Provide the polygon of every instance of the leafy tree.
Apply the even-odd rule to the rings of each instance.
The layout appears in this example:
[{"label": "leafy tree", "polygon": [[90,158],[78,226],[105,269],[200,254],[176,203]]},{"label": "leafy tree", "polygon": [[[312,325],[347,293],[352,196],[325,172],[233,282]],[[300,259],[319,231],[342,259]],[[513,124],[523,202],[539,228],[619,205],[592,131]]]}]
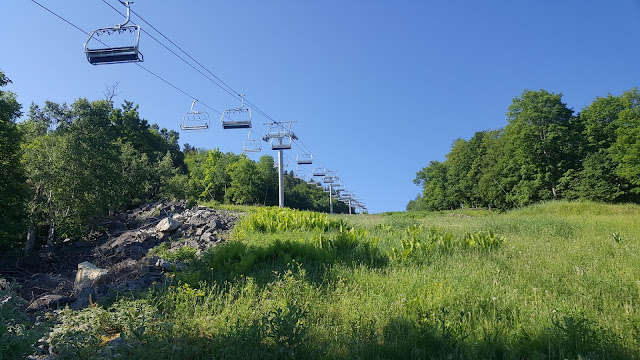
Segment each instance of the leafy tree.
[{"label": "leafy tree", "polygon": [[[623,100],[625,109],[620,112],[616,123],[617,127],[616,132],[617,137],[615,142],[612,146],[612,157],[618,164],[616,170],[617,174],[631,183],[636,186],[640,186],[640,92],[637,88],[623,94]],[[635,193],[640,193],[639,187],[635,187],[631,190]]]},{"label": "leafy tree", "polygon": [[605,150],[589,154],[583,163],[583,167],[578,181],[577,191],[579,198],[612,203],[620,201],[625,196],[625,190],[628,186],[625,181],[617,176],[615,172],[616,165]]},{"label": "leafy tree", "polygon": [[229,196],[234,204],[255,204],[259,195],[258,180],[258,172],[255,163],[243,155],[238,158],[238,160],[228,165],[227,170],[231,179],[228,197]]},{"label": "leafy tree", "polygon": [[259,158],[256,168],[258,179],[258,196],[257,203],[267,206],[278,206],[278,171],[273,167],[274,161],[273,156],[264,155]]},{"label": "leafy tree", "polygon": [[235,160],[235,155],[231,153],[222,153],[218,148],[209,151],[207,157],[204,167],[205,178],[203,184],[205,189],[202,195],[204,198],[208,195],[211,199],[222,203],[225,202],[230,202],[230,194],[227,194],[227,190],[230,186],[231,182],[231,177],[227,170],[228,166]]},{"label": "leafy tree", "polygon": [[473,184],[467,178],[473,164],[474,156],[471,152],[467,141],[460,138],[454,141],[451,151],[447,155],[447,172],[446,177],[449,183],[447,191],[447,195],[450,202],[454,202],[461,207],[471,202]]},{"label": "leafy tree", "polygon": [[[21,155],[20,145],[21,141],[21,135],[14,121],[21,115],[21,105],[17,102],[15,93],[0,90],[0,175],[0,212],[0,249],[17,245],[19,236],[24,232],[24,219],[26,214],[27,190],[25,186],[25,170],[20,161]],[[4,87],[11,82],[0,70],[0,87]]]},{"label": "leafy tree", "polygon": [[572,112],[562,101],[562,94],[550,93],[544,90],[537,91],[525,90],[520,97],[514,99],[507,113],[509,124],[505,127],[506,153],[510,154],[510,163],[508,168],[517,175],[517,182],[508,198],[519,206],[542,200],[558,198],[556,189],[559,180],[570,167],[575,156],[572,152],[572,142],[576,137],[571,126]]},{"label": "leafy tree", "polygon": [[451,198],[448,193],[447,168],[445,163],[436,161],[431,161],[428,166],[418,172],[414,181],[417,185],[423,185],[422,203],[427,210],[438,210],[452,208],[456,205],[456,201]]},{"label": "leafy tree", "polygon": [[72,106],[73,122],[67,127],[56,131],[62,131],[60,144],[62,157],[59,164],[60,172],[59,180],[52,188],[60,211],[58,221],[61,225],[61,230],[69,235],[77,235],[85,233],[92,224],[101,217],[108,213],[110,209],[115,209],[119,201],[117,197],[117,190],[121,183],[119,175],[120,163],[120,149],[110,125],[109,118],[110,107],[108,102],[104,100],[96,101],[92,103],[85,99],[79,99]]}]

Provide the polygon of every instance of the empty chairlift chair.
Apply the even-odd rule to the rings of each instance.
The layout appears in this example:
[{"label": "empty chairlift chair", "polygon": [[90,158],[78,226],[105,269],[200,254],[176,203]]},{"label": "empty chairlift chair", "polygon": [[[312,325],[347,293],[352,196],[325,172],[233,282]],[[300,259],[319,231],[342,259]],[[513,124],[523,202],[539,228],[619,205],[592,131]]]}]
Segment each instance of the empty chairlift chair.
[{"label": "empty chairlift chair", "polygon": [[313,163],[312,158],[312,154],[308,153],[304,153],[302,154],[298,154],[296,158],[296,161],[298,165],[309,165]]},{"label": "empty chairlift chair", "polygon": [[[288,160],[286,159],[287,158],[283,159],[283,168],[287,168],[289,164]],[[274,168],[278,168],[279,166],[279,164],[278,159],[274,159]]]},{"label": "empty chairlift chair", "polygon": [[320,177],[324,177],[326,174],[326,169],[322,167],[315,167],[317,168],[313,168],[312,173],[313,176]]},{"label": "empty chairlift chair", "polygon": [[132,2],[127,1],[125,2],[119,1],[127,7],[127,14],[125,22],[111,27],[94,30],[89,34],[84,46],[87,59],[92,65],[121,63],[132,62],[140,62],[144,61],[143,56],[139,51],[140,26],[136,25],[127,25],[130,20],[130,5]]},{"label": "empty chairlift chair", "polygon": [[197,100],[193,100],[190,111],[184,114],[182,123],[180,126],[181,130],[186,131],[204,131],[209,129],[210,121],[209,116],[207,112],[200,112],[193,109],[194,106]]},{"label": "empty chairlift chair", "polygon": [[324,184],[330,184],[334,183],[336,177],[335,176],[332,171],[327,171],[325,175],[322,179]]},{"label": "empty chairlift chair", "polygon": [[301,180],[306,178],[306,171],[298,166],[297,166],[295,170],[293,172],[293,177],[297,179],[301,179]]},{"label": "empty chairlift chair", "polygon": [[251,135],[252,131],[249,131],[247,138],[247,139],[243,140],[242,151],[244,153],[253,153],[260,152],[262,149],[261,140],[251,138]]},{"label": "empty chairlift chair", "polygon": [[221,117],[221,123],[223,129],[244,129],[252,127],[251,119],[252,115],[250,108],[244,108],[244,95],[240,95],[242,102],[241,107],[238,108],[228,109],[224,111]]}]

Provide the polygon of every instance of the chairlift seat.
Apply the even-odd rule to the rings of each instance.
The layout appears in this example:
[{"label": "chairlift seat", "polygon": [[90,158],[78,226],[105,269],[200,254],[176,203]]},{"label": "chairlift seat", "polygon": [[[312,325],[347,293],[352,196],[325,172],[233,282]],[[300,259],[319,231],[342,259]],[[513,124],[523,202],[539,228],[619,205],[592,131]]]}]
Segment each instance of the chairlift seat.
[{"label": "chairlift seat", "polygon": [[87,50],[86,55],[89,62],[94,65],[101,64],[106,64],[130,62],[143,62],[143,55],[139,52],[137,47],[119,47],[117,48],[108,48]]},{"label": "chairlift seat", "polygon": [[209,129],[209,124],[195,125],[189,125],[181,124],[180,126],[181,130],[186,131],[204,131]]},{"label": "chairlift seat", "polygon": [[291,144],[272,144],[271,146],[272,150],[286,150],[291,149]]},{"label": "chairlift seat", "polygon": [[222,125],[223,129],[245,129],[253,127],[250,120],[231,121],[229,120],[223,120]]}]

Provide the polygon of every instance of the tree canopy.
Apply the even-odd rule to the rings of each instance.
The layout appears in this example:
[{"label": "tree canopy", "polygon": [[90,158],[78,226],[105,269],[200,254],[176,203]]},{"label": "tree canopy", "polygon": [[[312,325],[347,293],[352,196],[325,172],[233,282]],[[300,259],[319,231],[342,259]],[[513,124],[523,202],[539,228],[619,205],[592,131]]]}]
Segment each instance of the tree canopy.
[{"label": "tree canopy", "polygon": [[444,162],[432,161],[417,173],[414,183],[422,186],[422,193],[407,205],[407,210],[437,210],[476,206],[505,209],[553,199],[584,199],[608,202],[640,202],[640,186],[640,92],[635,88],[618,96],[609,95],[604,98],[597,98],[577,115],[562,102],[562,95],[541,90],[537,91],[526,90],[513,100],[507,111],[507,126],[498,130],[477,132],[469,141],[462,139],[455,140]]}]

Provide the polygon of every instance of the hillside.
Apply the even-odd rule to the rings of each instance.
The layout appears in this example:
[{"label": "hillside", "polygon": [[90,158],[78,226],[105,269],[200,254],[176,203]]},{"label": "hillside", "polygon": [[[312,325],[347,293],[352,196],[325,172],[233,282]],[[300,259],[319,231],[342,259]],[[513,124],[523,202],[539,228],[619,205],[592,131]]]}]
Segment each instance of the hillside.
[{"label": "hillside", "polygon": [[122,292],[115,298],[92,301],[82,310],[58,310],[38,319],[38,326],[7,306],[13,303],[19,310],[21,302],[6,300],[12,290],[2,290],[0,313],[5,324],[14,319],[0,342],[0,354],[34,351],[18,345],[45,335],[41,352],[56,354],[60,358],[111,358],[118,354],[127,358],[182,359],[212,358],[423,359],[635,359],[640,357],[640,243],[640,205],[552,202],[503,213],[478,210],[346,216],[266,208],[245,208],[247,212],[225,241],[199,255],[187,256],[147,290],[139,292]]}]

